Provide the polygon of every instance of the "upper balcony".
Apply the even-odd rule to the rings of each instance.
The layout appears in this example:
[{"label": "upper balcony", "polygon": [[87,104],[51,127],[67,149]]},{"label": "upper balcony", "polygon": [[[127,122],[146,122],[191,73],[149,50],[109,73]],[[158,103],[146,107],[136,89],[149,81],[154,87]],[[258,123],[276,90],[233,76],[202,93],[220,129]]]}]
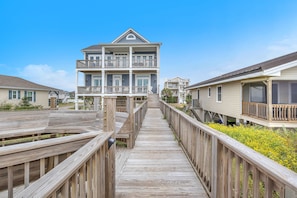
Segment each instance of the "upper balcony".
[{"label": "upper balcony", "polygon": [[[127,59],[108,59],[110,60],[105,60],[103,64],[104,66],[104,68],[113,69],[126,68],[130,68],[130,61]],[[78,69],[94,69],[103,68],[102,65],[102,60],[77,60],[76,67]],[[149,69],[156,68],[158,67],[156,59],[151,59],[147,60],[143,60],[133,61],[132,59],[132,65],[131,63],[132,68],[147,68]]]}]

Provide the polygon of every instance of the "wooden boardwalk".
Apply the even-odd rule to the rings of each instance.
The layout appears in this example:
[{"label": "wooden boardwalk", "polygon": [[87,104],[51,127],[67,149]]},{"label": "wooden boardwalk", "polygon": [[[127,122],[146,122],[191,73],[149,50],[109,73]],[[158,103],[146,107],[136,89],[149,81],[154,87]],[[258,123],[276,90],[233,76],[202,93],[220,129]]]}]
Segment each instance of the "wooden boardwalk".
[{"label": "wooden boardwalk", "polygon": [[195,174],[188,160],[175,139],[173,134],[162,114],[159,108],[149,108],[147,112],[141,129],[136,141],[134,149],[129,152],[129,156],[121,168],[118,166],[116,182],[116,198],[129,197],[208,197],[204,189]]}]

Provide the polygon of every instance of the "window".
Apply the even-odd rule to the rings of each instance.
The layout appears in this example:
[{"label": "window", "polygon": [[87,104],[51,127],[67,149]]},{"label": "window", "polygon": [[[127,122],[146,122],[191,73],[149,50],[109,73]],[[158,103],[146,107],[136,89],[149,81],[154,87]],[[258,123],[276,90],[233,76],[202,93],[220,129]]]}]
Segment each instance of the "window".
[{"label": "window", "polygon": [[136,36],[133,34],[129,34],[126,36],[126,40],[136,40]]},{"label": "window", "polygon": [[266,86],[262,83],[254,83],[250,85],[250,102],[265,103],[266,103]]},{"label": "window", "polygon": [[278,84],[277,83],[273,83],[272,86],[272,104],[278,104]]},{"label": "window", "polygon": [[222,102],[222,86],[217,86],[217,102]]},{"label": "window", "polygon": [[25,94],[24,95],[25,99],[26,97],[28,101],[31,102],[36,102],[36,92],[34,91],[24,91]]},{"label": "window", "polygon": [[21,99],[21,97],[20,90],[9,90],[9,98],[10,100],[15,99]]},{"label": "window", "polygon": [[31,102],[33,101],[33,92],[32,91],[28,91],[27,94],[27,100]]},{"label": "window", "polygon": [[153,56],[149,56],[149,65],[150,67],[153,66]]},{"label": "window", "polygon": [[208,90],[208,97],[211,97],[211,87],[209,87]]},{"label": "window", "polygon": [[102,86],[102,80],[101,76],[93,76],[92,80],[93,78],[93,82],[92,86]]},{"label": "window", "polygon": [[197,98],[199,101],[200,95],[200,90],[197,90]]},{"label": "window", "polygon": [[140,75],[136,77],[137,88],[137,92],[140,93],[147,93],[149,84],[149,76],[145,75]]},{"label": "window", "polygon": [[291,83],[291,103],[297,103],[297,83]]}]

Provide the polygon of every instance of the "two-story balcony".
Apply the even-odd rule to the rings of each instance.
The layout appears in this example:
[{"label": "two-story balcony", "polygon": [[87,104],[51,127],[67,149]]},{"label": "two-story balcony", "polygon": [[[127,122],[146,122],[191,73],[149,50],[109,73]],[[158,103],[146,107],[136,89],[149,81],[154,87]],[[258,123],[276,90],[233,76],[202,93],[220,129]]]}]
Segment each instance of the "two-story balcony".
[{"label": "two-story balcony", "polygon": [[[110,94],[125,95],[130,93],[129,88],[129,86],[104,86],[104,94]],[[79,86],[78,89],[78,94],[102,94],[102,87],[98,86]],[[132,86],[132,94],[139,94],[137,95],[147,94],[149,90],[149,87],[147,86]]]},{"label": "two-story balcony", "polygon": [[[104,61],[104,68],[129,68],[130,66],[130,61],[127,59],[110,59]],[[99,68],[103,68],[102,65],[102,61],[100,60],[77,60],[76,68],[79,69]],[[156,59],[146,60],[132,61],[132,68],[156,68],[158,67]]]}]

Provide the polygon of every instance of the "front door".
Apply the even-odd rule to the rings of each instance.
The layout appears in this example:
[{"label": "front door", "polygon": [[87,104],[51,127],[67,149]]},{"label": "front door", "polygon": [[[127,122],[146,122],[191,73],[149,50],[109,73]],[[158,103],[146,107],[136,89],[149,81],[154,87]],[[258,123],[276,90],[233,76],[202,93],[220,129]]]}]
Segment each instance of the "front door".
[{"label": "front door", "polygon": [[120,75],[113,75],[113,91],[114,93],[118,93],[121,92],[122,84],[122,76]]},{"label": "front door", "polygon": [[148,89],[149,81],[149,77],[138,77],[137,80],[137,89],[138,93],[147,93]]}]

